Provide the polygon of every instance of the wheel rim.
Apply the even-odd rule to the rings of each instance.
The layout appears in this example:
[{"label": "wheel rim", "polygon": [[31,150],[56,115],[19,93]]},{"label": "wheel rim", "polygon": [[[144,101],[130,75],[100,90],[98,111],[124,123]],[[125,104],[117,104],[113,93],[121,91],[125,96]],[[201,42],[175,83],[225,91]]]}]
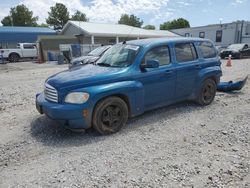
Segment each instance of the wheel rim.
[{"label": "wheel rim", "polygon": [[10,58],[11,62],[16,62],[18,58],[16,55],[12,55]]},{"label": "wheel rim", "polygon": [[102,113],[101,118],[102,123],[108,127],[110,127],[115,128],[119,126],[122,121],[122,111],[120,107],[116,105],[110,105],[108,106],[104,109]]},{"label": "wheel rim", "polygon": [[211,101],[212,100],[213,100],[215,92],[215,88],[213,84],[208,84],[204,87],[203,94],[203,100],[207,103]]}]

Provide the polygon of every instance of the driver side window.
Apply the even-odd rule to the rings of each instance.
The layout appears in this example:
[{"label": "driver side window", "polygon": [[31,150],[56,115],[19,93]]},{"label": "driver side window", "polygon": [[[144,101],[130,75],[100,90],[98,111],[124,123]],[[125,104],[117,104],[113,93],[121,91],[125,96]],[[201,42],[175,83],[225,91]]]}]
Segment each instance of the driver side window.
[{"label": "driver side window", "polygon": [[149,60],[155,60],[159,61],[159,66],[167,65],[170,64],[170,57],[169,48],[166,46],[158,46],[160,47],[156,47],[149,50],[146,54],[144,58],[143,64],[144,63],[145,63]]}]

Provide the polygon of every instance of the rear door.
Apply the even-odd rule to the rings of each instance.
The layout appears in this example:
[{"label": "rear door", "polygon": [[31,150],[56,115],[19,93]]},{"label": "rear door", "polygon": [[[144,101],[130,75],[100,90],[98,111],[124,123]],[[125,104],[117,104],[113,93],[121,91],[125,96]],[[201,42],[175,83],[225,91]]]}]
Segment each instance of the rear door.
[{"label": "rear door", "polygon": [[177,43],[174,45],[176,64],[177,77],[176,84],[176,94],[175,96],[177,100],[184,99],[185,99],[191,95],[194,90],[196,82],[196,80],[198,76],[199,69],[201,68],[199,64],[198,63],[198,57],[196,49],[193,43],[191,42],[186,42],[182,43]]}]

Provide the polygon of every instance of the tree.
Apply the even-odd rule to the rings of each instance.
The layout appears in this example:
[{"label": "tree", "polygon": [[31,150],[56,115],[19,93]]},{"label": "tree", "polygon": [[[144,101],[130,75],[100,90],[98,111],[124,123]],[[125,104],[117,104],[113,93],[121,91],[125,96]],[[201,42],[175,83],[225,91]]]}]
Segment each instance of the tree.
[{"label": "tree", "polygon": [[139,18],[132,14],[133,15],[123,14],[118,22],[118,24],[123,24],[131,26],[138,27],[140,28],[142,26],[143,22],[143,21],[139,19],[141,18]]},{"label": "tree", "polygon": [[67,8],[64,4],[58,3],[56,3],[55,6],[50,7],[50,12],[48,12],[49,15],[47,19],[46,18],[46,23],[51,26],[53,26],[55,30],[61,30],[68,21],[70,19],[69,17],[69,13]]},{"label": "tree", "polygon": [[142,28],[144,29],[151,30],[155,30],[155,26],[153,25],[147,25]]},{"label": "tree", "polygon": [[49,25],[44,23],[40,23],[42,24],[38,24],[37,27],[49,27]]},{"label": "tree", "polygon": [[3,26],[11,26],[12,24],[12,20],[11,16],[7,16],[3,18],[1,22]]},{"label": "tree", "polygon": [[86,21],[84,22],[88,21],[88,18],[85,16],[87,15],[77,10],[73,16],[72,14],[71,20],[76,21]]},{"label": "tree", "polygon": [[190,26],[189,22],[186,19],[182,18],[178,18],[180,19],[175,19],[171,21],[166,22],[160,25],[160,30],[169,30],[174,29],[185,28],[189,28]]},{"label": "tree", "polygon": [[37,25],[36,21],[38,20],[38,17],[33,17],[33,12],[29,10],[26,6],[22,4],[23,5],[19,5],[10,9],[10,14],[2,19],[1,24],[2,22],[3,26],[35,26]]}]

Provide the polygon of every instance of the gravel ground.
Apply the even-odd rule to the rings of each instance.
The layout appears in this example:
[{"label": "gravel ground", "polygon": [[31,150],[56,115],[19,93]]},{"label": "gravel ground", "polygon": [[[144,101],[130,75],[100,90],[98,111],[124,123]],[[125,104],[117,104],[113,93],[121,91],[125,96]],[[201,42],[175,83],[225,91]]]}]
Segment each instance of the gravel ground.
[{"label": "gravel ground", "polygon": [[[42,90],[44,80],[50,75],[65,69],[67,65],[44,64],[40,65],[24,62],[14,64],[0,65],[0,187],[116,187],[250,187],[250,81],[240,92],[224,93],[217,93],[215,101],[209,106],[201,107],[191,103],[183,103],[145,113],[145,114],[129,121],[126,127],[116,134],[108,136],[99,136],[91,130],[85,133],[74,133],[61,127],[44,116],[38,114],[35,108],[35,94]],[[223,61],[223,80],[238,78],[250,73],[250,59],[243,60],[233,60],[233,68],[225,67],[225,61]]]}]

